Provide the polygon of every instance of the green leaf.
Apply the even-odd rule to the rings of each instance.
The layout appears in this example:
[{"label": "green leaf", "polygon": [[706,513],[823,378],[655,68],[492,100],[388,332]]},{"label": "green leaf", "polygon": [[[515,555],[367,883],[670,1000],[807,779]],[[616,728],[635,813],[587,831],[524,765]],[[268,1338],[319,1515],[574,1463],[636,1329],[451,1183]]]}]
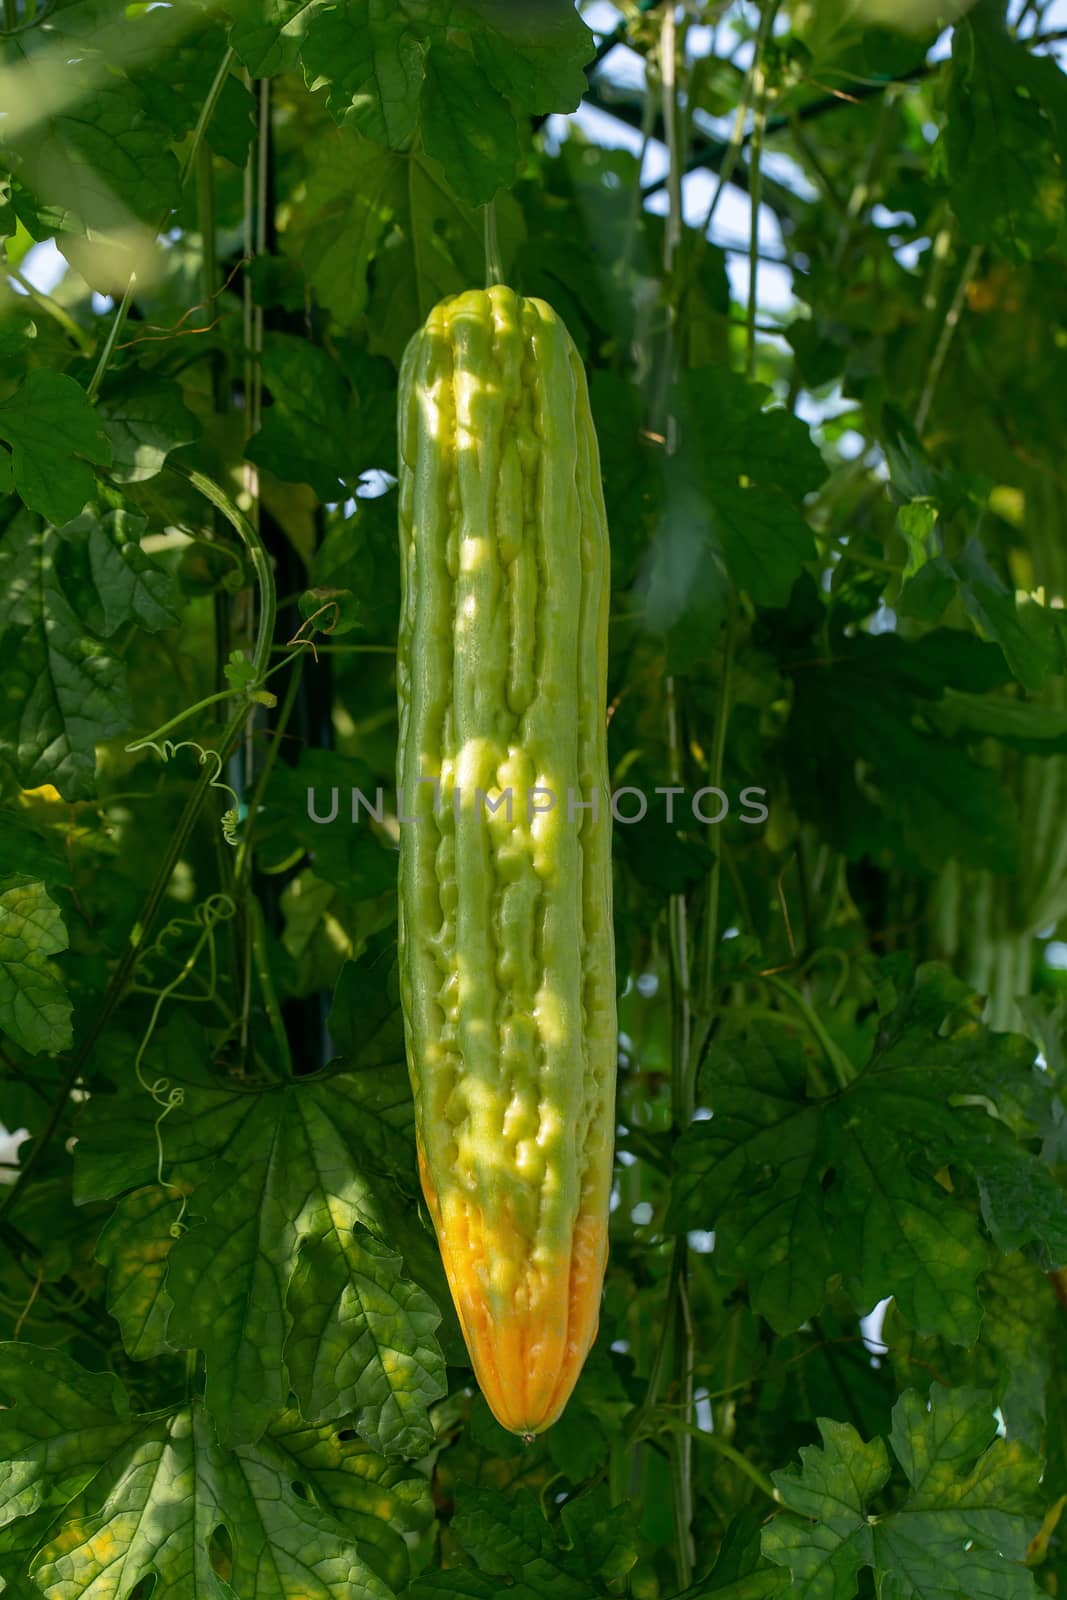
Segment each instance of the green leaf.
[{"label": "green leaf", "polygon": [[[136,82],[151,116],[169,129],[175,142],[195,127],[227,48],[225,29],[210,20],[210,9],[201,26],[196,26],[195,13],[184,18],[186,24],[175,38],[174,19],[161,7],[138,15],[136,34],[122,41],[132,54],[125,64]],[[225,77],[203,135],[210,148],[236,166],[244,166],[255,127],[255,100],[233,72]]]},{"label": "green leaf", "polygon": [[425,1409],[444,1392],[441,1355],[434,1333],[441,1316],[427,1295],[404,1276],[402,1258],[357,1225],[344,1221],[304,1245],[286,1295],[293,1323],[284,1349],[290,1377],[304,1415],[327,1421],[354,1414],[359,1432],[389,1454],[420,1455],[428,1449],[433,1439]]},{"label": "green leaf", "polygon": [[742,476],[759,486],[774,490],[797,502],[822,484],[828,471],[806,425],[782,407],[765,408],[772,392],[764,385],[751,383],[726,366],[711,366],[688,373],[682,392],[682,426],[691,429],[690,447],[699,455],[710,488],[735,487]]},{"label": "green leaf", "polygon": [[689,372],[674,401],[681,437],[681,454],[662,463],[666,486],[661,520],[647,568],[647,618],[654,631],[671,635],[672,670],[688,670],[711,645],[731,605],[731,588],[745,590],[758,605],[784,604],[805,562],[814,558],[816,548],[799,503],[824,480],[827,471],[805,425],[783,409],[764,410],[769,391],[720,365]]},{"label": "green leaf", "polygon": [[40,368],[31,371],[14,395],[0,404],[0,437],[12,447],[13,484],[27,506],[57,525],[75,518],[94,493],[96,481],[91,464],[106,465],[111,461],[111,449],[83,389],[72,378],[58,372]]},{"label": "green leaf", "polygon": [[[161,1125],[164,1171],[169,1182],[198,1184],[189,1202],[190,1226],[170,1252],[165,1288],[173,1304],[166,1335],[171,1343],[204,1349],[207,1367],[206,1399],[225,1442],[259,1438],[270,1414],[285,1406],[291,1384],[335,1412],[341,1396],[359,1405],[356,1426],[362,1437],[388,1453],[421,1453],[432,1440],[425,1406],[443,1390],[443,1361],[432,1333],[440,1314],[400,1273],[397,1257],[374,1248],[378,1239],[419,1256],[422,1236],[414,1221],[397,1225],[394,1188],[384,1185],[382,1173],[413,1168],[409,1088],[393,1069],[341,1073],[252,1094],[204,1072],[205,1041],[181,1015],[155,1037],[142,1071],[152,1080],[164,1076],[184,1097]],[[76,1182],[79,1199],[98,1198],[153,1181],[159,1158],[155,1130],[158,1107],[141,1091],[121,1098],[119,1115],[106,1096],[93,1098],[79,1140]],[[329,1371],[329,1364],[342,1358],[356,1328],[367,1370]],[[293,1377],[286,1375],[285,1342],[291,1324],[298,1330],[292,1347]],[[375,1235],[370,1243],[352,1236],[358,1226]],[[113,1047],[116,1073],[130,1073]]]},{"label": "green leaf", "polygon": [[175,578],[142,550],[140,540],[148,525],[145,517],[122,510],[103,511],[91,505],[81,515],[58,530],[62,544],[57,561],[65,588],[80,595],[82,620],[97,634],[107,639],[132,620],[150,633],[179,623],[180,592]]},{"label": "green leaf", "polygon": [[[897,530],[906,541],[908,548],[908,559],[904,574],[905,579],[910,579],[927,566],[930,560],[929,543],[938,519],[938,507],[930,500],[916,499],[899,508],[897,514]],[[944,608],[946,600],[939,611],[930,620],[937,620]]]},{"label": "green leaf", "polygon": [[12,200],[12,184],[9,176],[5,174],[0,180],[0,238],[5,240],[14,234],[17,226],[17,220]]},{"label": "green leaf", "polygon": [[459,0],[452,13],[453,24],[470,29],[475,56],[487,77],[510,102],[526,113],[574,112],[588,88],[584,68],[591,62],[594,52],[593,38],[570,0]]},{"label": "green leaf", "polygon": [[282,28],[302,31],[301,59],[311,87],[327,86],[330,113],[343,125],[395,150],[404,147],[418,128],[426,154],[440,162],[449,183],[463,199],[479,205],[512,182],[519,154],[515,115],[575,110],[585,89],[584,64],[593,56],[591,37],[569,0],[540,0],[535,4],[430,1],[387,5],[384,0],[343,0],[288,19]]},{"label": "green leaf", "polygon": [[158,374],[127,373],[108,386],[98,404],[98,413],[103,418],[112,451],[110,475],[118,483],[142,482],[158,474],[172,451],[197,440],[201,426],[184,404],[180,386]]},{"label": "green leaf", "polygon": [[992,569],[978,540],[972,537],[954,566],[962,598],[970,616],[984,636],[998,643],[1014,676],[1030,691],[1038,690],[1050,672],[1059,665],[1060,655],[1050,613],[1036,602],[1019,601],[1014,593]]},{"label": "green leaf", "polygon": [[120,1450],[138,1431],[123,1390],[113,1373],[87,1373],[62,1352],[39,1349],[25,1343],[4,1343],[0,1345],[0,1396],[4,1402],[0,1415],[0,1526],[45,1509],[57,1514],[89,1483],[114,1451]]},{"label": "green leaf", "polygon": [[[913,643],[894,635],[837,637],[829,657],[808,647],[793,670],[795,697],[786,743],[793,803],[803,818],[817,821],[828,839],[853,859],[893,860],[934,871],[952,857],[1003,872],[1016,866],[1017,824],[1012,802],[996,771],[973,760],[964,741],[947,741],[937,724],[939,702],[949,684],[946,672],[965,670],[967,659],[961,633],[945,631]],[[789,652],[794,648],[770,634],[773,643]],[[1000,653],[974,641],[977,652]]]},{"label": "green leaf", "polygon": [[752,1307],[785,1334],[822,1309],[829,1273],[841,1273],[857,1311],[863,1313],[891,1294],[910,1323],[956,1344],[973,1343],[981,1319],[976,1283],[988,1257],[970,1204],[948,1195],[936,1176],[946,1165],[975,1179],[988,1228],[1003,1250],[1033,1239],[1059,1261],[1067,1251],[1067,1201],[1013,1130],[1016,1097],[1048,1092],[1035,1078],[1032,1047],[1019,1037],[989,1033],[970,1020],[946,1030],[959,999],[946,987],[941,968],[921,968],[913,986],[882,1029],[868,1064],[842,1092],[812,1094],[805,1048],[781,1031],[755,1024],[747,1040],[712,1046],[705,1069],[706,1101],[714,1116],[689,1128],[676,1145],[677,1173],[668,1221],[676,1229],[715,1227],[720,1261],[749,1275]]},{"label": "green leaf", "polygon": [[952,204],[968,242],[988,245],[1012,259],[1025,262],[1041,255],[1053,244],[1067,216],[1067,182],[1056,160],[1057,139],[1040,100],[1040,91],[1049,80],[1036,77],[1030,51],[1008,34],[1000,6],[981,4],[955,28],[944,141]]},{"label": "green leaf", "polygon": [[872,1517],[867,1508],[890,1479],[889,1458],[881,1439],[865,1445],[853,1426],[820,1419],[823,1446],[801,1449],[801,1468],[774,1473],[774,1483],[787,1509],[763,1529],[763,1551],[775,1564],[789,1568],[797,1600],[850,1600],[858,1591],[859,1570],[872,1568],[879,1593],[895,1600],[951,1600],[1030,1600],[1038,1594],[1032,1574],[1021,1564],[1036,1517],[1034,1511],[1040,1468],[1038,1460],[1021,1445],[996,1437],[990,1395],[973,1389],[948,1390],[934,1383],[928,1401],[914,1389],[904,1393],[894,1407],[891,1444],[911,1488],[903,1502],[888,1512]]},{"label": "green leaf", "polygon": [[595,1416],[572,1397],[561,1416],[547,1433],[548,1452],[556,1468],[573,1483],[580,1483],[592,1477],[608,1458],[609,1443]]},{"label": "green leaf", "polygon": [[395,558],[396,505],[392,493],[371,499],[358,499],[354,512],[336,522],[314,554],[311,572],[315,587],[301,602],[302,615],[310,615],[331,598],[337,603],[339,616],[328,613],[321,619],[333,634],[342,635],[358,627],[374,638],[394,638],[399,592],[398,564]]},{"label": "green leaf", "polygon": [[322,4],[322,0],[231,0],[228,9],[233,18],[230,30],[230,44],[253,78],[271,77],[294,69],[298,62],[303,39]]},{"label": "green leaf", "polygon": [[677,1171],[668,1223],[679,1229],[714,1226],[721,1260],[749,1269],[754,1279],[750,1291],[753,1308],[781,1332],[792,1331],[823,1306],[826,1280],[833,1267],[833,1243],[824,1219],[822,1114],[806,1095],[807,1064],[802,1050],[786,1036],[754,1031],[747,1046],[723,1045],[711,1049],[707,1075],[714,1086],[711,1121],[696,1123],[682,1135],[676,1148]]},{"label": "green leaf", "polygon": [[164,1286],[168,1257],[175,1241],[172,1230],[180,1214],[180,1199],[171,1191],[158,1184],[141,1188],[122,1198],[102,1231],[95,1250],[96,1259],[109,1269],[107,1297],[108,1312],[119,1322],[124,1347],[133,1360],[145,1360],[176,1349],[166,1338],[167,1322],[172,1304]]},{"label": "green leaf", "polygon": [[763,1532],[762,1547],[767,1558],[789,1568],[797,1600],[846,1600],[857,1593],[859,1570],[874,1565],[874,1544],[865,1504],[883,1488],[891,1475],[887,1449],[880,1438],[865,1445],[851,1425],[820,1419],[818,1425],[824,1446],[801,1449],[802,1472],[786,1471],[774,1474],[775,1488],[791,1513],[777,1517]]},{"label": "green leaf", "polygon": [[688,1591],[678,1600],[703,1600],[703,1596],[714,1596],[716,1600],[761,1600],[784,1593],[789,1587],[788,1575],[780,1569],[771,1566],[761,1552],[761,1534],[762,1518],[750,1508],[735,1515],[727,1529],[710,1579]]},{"label": "green leaf", "polygon": [[0,642],[7,668],[8,688],[0,710],[0,753],[26,788],[52,782],[66,799],[79,799],[93,794],[96,743],[130,726],[131,716],[122,664],[106,650],[83,620],[83,612],[104,605],[96,588],[83,588],[77,576],[65,580],[58,567],[62,543],[53,529],[38,530],[27,515],[10,522],[0,541],[0,591],[7,617]]},{"label": "green leaf", "polygon": [[71,1006],[61,977],[54,964],[46,958],[68,949],[68,938],[59,909],[49,897],[43,883],[24,879],[9,884],[0,878],[0,1027],[18,1046],[31,1054],[64,1050],[72,1045]]},{"label": "green leaf", "polygon": [[408,1542],[413,1535],[425,1534],[434,1521],[429,1479],[402,1461],[381,1456],[346,1429],[340,1432],[329,1424],[308,1425],[294,1412],[285,1412],[272,1421],[269,1442],[292,1464],[292,1480],[306,1484],[320,1507],[327,1509],[357,1542],[361,1556],[382,1581],[397,1595],[404,1589],[410,1574]]},{"label": "green leaf", "polygon": [[458,197],[476,206],[490,201],[498,189],[509,186],[514,177],[520,153],[514,117],[505,99],[491,87],[472,55],[447,39],[435,41],[426,61],[421,120],[422,139],[427,154],[439,162]]},{"label": "green leaf", "polygon": [[359,1065],[373,1066],[404,1063],[403,1020],[400,1005],[395,940],[382,936],[370,943],[358,960],[346,962],[338,979],[328,1020],[331,1040],[350,1066]]},{"label": "green leaf", "polygon": [[[272,857],[287,859],[298,845],[308,851],[315,876],[356,902],[393,891],[396,883],[396,850],[372,830],[368,813],[357,797],[361,794],[371,808],[377,804],[377,787],[364,764],[347,760],[330,751],[305,750],[296,766],[278,771],[263,812],[263,839]],[[336,800],[337,806],[335,819],[327,821]],[[355,790],[358,819],[352,804]]]},{"label": "green leaf", "polygon": [[[545,1518],[534,1494],[521,1487],[504,1495],[490,1488],[468,1488],[461,1497],[452,1526],[458,1540],[483,1573],[510,1580],[511,1592],[527,1600],[535,1594],[551,1594],[565,1600],[589,1600],[590,1591],[601,1587],[591,1581],[602,1574],[611,1577],[623,1576],[634,1563],[627,1536],[628,1512],[622,1505],[609,1510],[602,1497],[575,1511],[566,1526],[574,1541],[569,1548],[561,1544]],[[448,1591],[480,1597],[484,1593],[477,1574],[469,1573],[456,1580],[459,1587]],[[430,1583],[416,1582],[413,1599],[444,1592],[435,1577]]]},{"label": "green leaf", "polygon": [[437,301],[464,288],[484,271],[484,233],[480,217],[453,195],[436,168],[417,152],[393,153],[346,131],[321,140],[319,156],[309,175],[304,203],[298,208],[290,248],[298,251],[302,264],[323,305],[347,328],[355,326],[368,309],[368,270],[376,262],[368,332],[372,350],[388,355],[397,365],[407,341]]},{"label": "green leaf", "polygon": [[347,350],[351,370],[348,374],[322,350],[292,335],[270,334],[266,340],[263,359],[264,380],[273,399],[261,426],[245,450],[248,458],[288,482],[308,482],[322,501],[337,501],[354,492],[362,474],[370,468],[389,469],[395,464],[395,388],[386,364]]},{"label": "green leaf", "polygon": [[1037,691],[1061,661],[1054,616],[1039,603],[1016,595],[992,568],[979,541],[971,537],[959,558],[951,561],[941,556],[931,561],[903,588],[898,607],[900,614],[931,622],[938,619],[951,599],[957,594],[982,636],[998,644],[1014,677],[1030,691]]},{"label": "green leaf", "polygon": [[310,88],[325,83],[328,87],[327,104],[336,121],[392,149],[400,149],[417,127],[419,99],[424,72],[425,42],[413,28],[405,7],[386,0],[344,0],[318,9],[308,20],[300,56]]},{"label": "green leaf", "polygon": [[[162,216],[179,203],[178,163],[170,147],[170,129],[150,116],[144,96],[132,80],[110,66],[91,45],[79,41],[78,58],[63,65],[64,94],[58,98],[45,86],[37,90],[46,115],[23,119],[18,137],[10,143],[18,174],[56,216],[54,227],[98,234],[122,234],[134,218],[156,229]],[[33,62],[20,82],[26,93],[32,95],[31,79],[41,68]]]},{"label": "green leaf", "polygon": [[[33,1562],[32,1575],[47,1600],[60,1600],[71,1594],[128,1596],[151,1574],[157,1600],[186,1600],[192,1594],[216,1600],[254,1591],[258,1600],[305,1600],[311,1593],[323,1600],[391,1600],[390,1592],[361,1557],[355,1540],[329,1510],[315,1503],[293,1478],[293,1460],[269,1438],[234,1453],[217,1444],[209,1419],[199,1404],[156,1420],[142,1419],[131,1449],[117,1453],[105,1463],[60,1530],[45,1542]],[[218,1542],[217,1529],[226,1529],[227,1543]]]},{"label": "green leaf", "polygon": [[1067,708],[1005,696],[967,694],[948,689],[932,720],[949,737],[954,737],[961,731],[984,737],[991,737],[1015,749],[1044,754],[1067,752]]},{"label": "green leaf", "polygon": [[[443,1391],[440,1353],[422,1329],[439,1321],[436,1311],[419,1302],[422,1324],[398,1321],[399,1305],[376,1321],[366,1317],[362,1293],[370,1294],[365,1258],[354,1248],[346,1250],[347,1232],[368,1217],[381,1233],[386,1229],[342,1137],[326,1131],[331,1105],[303,1095],[298,1103],[303,1115],[291,1132],[278,1119],[298,1107],[269,1103],[249,1121],[232,1153],[241,1167],[222,1163],[214,1180],[195,1194],[191,1209],[206,1220],[189,1231],[172,1254],[167,1286],[177,1305],[170,1322],[174,1339],[204,1348],[208,1371],[207,1398],[224,1438],[256,1438],[267,1416],[288,1394],[282,1355],[289,1317],[298,1327],[293,1353],[294,1379],[303,1394],[322,1402],[326,1376],[315,1369],[320,1350],[335,1359],[357,1316],[366,1346],[376,1353],[375,1369],[359,1387],[359,1432],[382,1449],[419,1454],[433,1439],[425,1414],[426,1400]],[[323,1242],[312,1266],[290,1283],[302,1238]],[[336,1415],[339,1397],[357,1392],[356,1374],[325,1394],[325,1402]],[[274,1234],[265,1230],[263,1218],[276,1213],[298,1217]],[[413,1360],[402,1367],[393,1353],[392,1340]]]}]

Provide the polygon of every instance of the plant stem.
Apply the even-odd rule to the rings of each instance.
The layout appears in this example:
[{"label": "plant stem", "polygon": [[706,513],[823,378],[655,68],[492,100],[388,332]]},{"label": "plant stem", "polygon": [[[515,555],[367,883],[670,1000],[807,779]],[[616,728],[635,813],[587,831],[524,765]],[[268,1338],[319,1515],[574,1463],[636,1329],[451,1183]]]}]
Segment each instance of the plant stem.
[{"label": "plant stem", "polygon": [[855,1075],[850,1061],[832,1039],[812,1006],[796,988],[773,974],[762,974],[762,981],[788,998],[804,1018],[813,1036],[819,1044],[833,1072],[839,1088],[846,1089],[853,1080]]},{"label": "plant stem", "polygon": [[718,181],[701,227],[702,242],[706,242],[706,237],[713,221],[722,195],[732,176],[743,147],[747,113],[751,100],[753,69],[746,76],[744,91],[738,103],[730,139],[719,170]]},{"label": "plant stem", "polygon": [[235,59],[234,50],[228,46],[223,56],[201,108],[191,138],[190,144],[184,155],[180,172],[180,183],[183,189],[195,165],[200,148]]},{"label": "plant stem", "polygon": [[766,47],[780,4],[780,0],[765,0],[760,20],[752,66],[752,91],[755,105],[750,177],[749,285],[747,312],[746,372],[750,380],[754,377],[756,366],[756,326],[758,295],[759,246],[759,216],[762,199],[762,155],[766,129],[768,89],[764,61]]},{"label": "plant stem", "polygon": [[238,848],[235,866],[235,879],[240,882],[251,866],[251,845],[255,822],[265,789],[279,752],[283,735],[294,706],[300,682],[304,652],[300,651],[293,659],[293,669],[282,700],[265,758],[248,802],[245,826]]},{"label": "plant stem", "polygon": [[503,284],[503,272],[500,254],[495,201],[490,201],[483,208],[486,281],[487,288]]},{"label": "plant stem", "polygon": [[[669,289],[667,344],[663,366],[664,431],[668,456],[677,451],[677,425],[669,400],[677,360],[679,323],[675,262],[683,236],[682,177],[684,169],[678,76],[679,45],[674,4],[672,0],[663,9],[659,51],[663,110],[669,161],[667,188],[669,201],[664,240],[664,269]],[[690,1050],[691,1016],[687,906],[684,894],[672,895],[668,911],[672,954],[672,1105],[676,1128],[685,1126],[685,1076]],[[687,1284],[687,1239],[679,1235],[672,1256],[665,1329],[650,1383],[650,1392],[659,1387],[667,1354],[670,1349],[685,1422],[693,1416],[693,1343]],[[694,1563],[692,1477],[692,1440],[686,1431],[672,1434],[668,1441],[675,1536],[675,1558],[679,1588],[686,1590],[692,1582]],[[672,674],[666,681],[669,760],[672,785],[680,784],[682,767],[678,684]]]},{"label": "plant stem", "polygon": [[916,431],[921,434],[926,424],[933,401],[963,310],[968,290],[981,261],[982,251],[981,246],[974,246],[968,255],[951,304],[945,318],[931,361],[926,381],[915,416]]},{"label": "plant stem", "polygon": [[76,323],[64,307],[47,294],[40,290],[18,270],[9,265],[5,265],[6,274],[24,289],[28,296],[60,325],[84,355],[90,355],[94,347],[94,342],[90,334]]},{"label": "plant stem", "polygon": [[118,337],[125,322],[131,302],[136,281],[136,274],[131,272],[125,291],[113,318],[107,337],[95,370],[87,390],[88,399],[92,402],[97,396],[113,354]]},{"label": "plant stem", "polygon": [[270,656],[276,617],[276,597],[273,574],[268,553],[258,531],[217,484],[198,471],[168,459],[167,469],[182,476],[220,511],[241,538],[247,549],[259,591],[261,608],[252,661],[254,676],[257,682],[266,676]]},{"label": "plant stem", "polygon": [[673,266],[675,254],[681,242],[683,226],[682,191],[683,160],[681,148],[677,74],[677,34],[674,4],[665,6],[662,25],[660,54],[663,112],[669,163],[667,179],[668,201],[664,247],[665,266],[669,274]]},{"label": "plant stem", "polygon": [[[700,998],[702,1011],[709,1015],[713,1006],[715,962],[717,951],[722,852],[720,844],[716,844],[714,860],[709,877],[708,907],[705,932],[704,959]],[[734,646],[733,625],[728,623],[725,631],[723,666],[713,744],[710,777],[711,786],[721,790],[724,771],[725,747],[731,704]],[[686,1090],[690,1119],[695,1101],[695,1078],[691,1074]]]},{"label": "plant stem", "polygon": [[[228,48],[225,53],[203,104],[180,170],[180,185],[183,189],[196,162],[198,153],[234,58],[232,49]],[[90,402],[96,398],[113,355],[116,343],[129,311],[137,274],[131,273],[121,301],[117,309],[96,369],[87,391]],[[170,213],[168,208],[161,216],[153,232],[160,233]]]}]

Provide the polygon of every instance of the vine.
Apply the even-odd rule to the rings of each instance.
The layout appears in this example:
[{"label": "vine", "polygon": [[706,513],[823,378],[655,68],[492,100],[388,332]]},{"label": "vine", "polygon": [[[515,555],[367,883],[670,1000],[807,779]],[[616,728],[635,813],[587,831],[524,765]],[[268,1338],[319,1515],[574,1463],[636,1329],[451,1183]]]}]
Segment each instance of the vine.
[{"label": "vine", "polygon": [[[236,914],[236,904],[230,896],[216,892],[200,904],[191,918],[175,918],[165,925],[152,945],[141,949],[127,992],[155,997],[155,1003],[134,1057],[134,1073],[141,1087],[161,1109],[153,1125],[157,1152],[157,1180],[160,1186],[178,1195],[181,1201],[180,1213],[168,1230],[173,1238],[179,1238],[183,1230],[188,1198],[183,1188],[165,1179],[162,1124],[170,1114],[184,1104],[185,1093],[181,1086],[172,1086],[169,1078],[161,1076],[150,1082],[142,1072],[144,1056],[156,1030],[163,1004],[177,995],[186,1003],[209,1003],[217,998],[217,960],[214,933],[219,924],[231,920]],[[198,936],[190,952],[173,978],[161,988],[137,982],[137,971],[147,966],[153,957],[167,957],[166,944],[189,929],[197,930]],[[208,983],[203,993],[190,993],[188,987],[205,946],[208,954]]]}]

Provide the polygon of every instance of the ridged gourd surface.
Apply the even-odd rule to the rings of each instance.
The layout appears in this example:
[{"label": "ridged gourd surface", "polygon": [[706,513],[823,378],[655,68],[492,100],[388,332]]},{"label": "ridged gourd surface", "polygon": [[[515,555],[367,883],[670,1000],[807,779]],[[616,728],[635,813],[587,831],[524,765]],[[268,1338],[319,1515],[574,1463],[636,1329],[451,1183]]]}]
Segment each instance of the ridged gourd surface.
[{"label": "ridged gourd surface", "polygon": [[[454,1300],[480,1386],[499,1422],[516,1433],[539,1433],[561,1414],[596,1334],[605,1261],[613,1151],[616,1029],[605,698],[610,561],[597,446],[582,363],[562,322],[545,303],[496,287],[457,296],[438,305],[407,348],[400,383],[400,521],[402,604],[398,647],[401,985],[422,1181]],[[549,791],[556,805],[529,815],[533,790]]]}]

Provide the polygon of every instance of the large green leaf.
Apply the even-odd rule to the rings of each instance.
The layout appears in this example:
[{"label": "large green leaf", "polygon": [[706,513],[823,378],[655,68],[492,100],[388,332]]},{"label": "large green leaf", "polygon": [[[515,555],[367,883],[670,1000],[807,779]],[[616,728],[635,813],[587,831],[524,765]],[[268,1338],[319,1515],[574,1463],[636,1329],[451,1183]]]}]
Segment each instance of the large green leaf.
[{"label": "large green leaf", "polygon": [[0,404],[0,437],[12,447],[11,467],[14,485],[27,507],[58,525],[76,517],[94,493],[96,481],[92,466],[111,463],[111,447],[82,388],[67,375],[38,368],[29,374],[13,396]]},{"label": "large green leaf", "polygon": [[972,1201],[950,1195],[936,1176],[946,1166],[972,1178],[979,1187],[986,1224],[1003,1250],[1036,1241],[1057,1260],[1067,1259],[1067,1201],[1013,1129],[1018,1095],[1030,1096],[1035,1080],[1032,1049],[1021,1037],[980,1034],[973,1023],[945,1028],[956,999],[938,969],[921,969],[915,988],[888,1020],[864,1069],[841,1092],[813,1091],[809,1055],[789,1033],[756,1024],[748,1039],[712,1047],[703,1079],[712,1118],[692,1125],[680,1138],[670,1219],[676,1228],[715,1228],[720,1259],[749,1275],[752,1306],[781,1333],[792,1331],[824,1306],[828,1275],[840,1272],[859,1313],[890,1294],[915,1328],[969,1346],[977,1335],[981,1313],[976,1281],[989,1260]]},{"label": "large green leaf", "polygon": [[997,1426],[987,1393],[966,1389],[948,1390],[934,1383],[928,1399],[914,1390],[905,1391],[894,1408],[891,1444],[910,1486],[905,1498],[887,1514],[871,1515],[868,1508],[890,1480],[890,1460],[882,1439],[865,1445],[852,1425],[819,1420],[822,1446],[801,1450],[802,1469],[774,1473],[775,1488],[787,1508],[764,1528],[763,1551],[772,1561],[789,1569],[798,1600],[849,1600],[858,1593],[858,1574],[865,1566],[874,1570],[879,1594],[890,1600],[1030,1600],[1038,1594],[1032,1573],[1022,1564],[1033,1528],[1040,1462],[1024,1447],[996,1436]]},{"label": "large green leaf", "polygon": [[[309,9],[288,7],[275,13],[280,26],[278,40],[301,36],[301,60],[312,87],[326,86],[329,109],[340,123],[396,151],[404,147],[418,128],[425,151],[441,165],[452,188],[467,202],[480,205],[513,181],[519,156],[516,115],[575,110],[586,85],[582,68],[592,54],[591,39],[570,0],[537,0],[533,5],[500,0],[495,3],[404,0],[339,0]],[[255,47],[260,60],[281,59],[259,39]]]},{"label": "large green leaf", "polygon": [[[401,1242],[419,1254],[419,1230],[410,1222],[398,1225],[383,1177],[413,1157],[396,1119],[410,1116],[406,1079],[372,1068],[250,1092],[204,1070],[205,1040],[181,1018],[159,1033],[143,1069],[151,1081],[163,1077],[182,1100],[161,1125],[164,1173],[168,1181],[198,1183],[189,1203],[191,1225],[170,1251],[164,1291],[173,1303],[166,1329],[170,1344],[203,1348],[207,1364],[207,1401],[225,1442],[259,1438],[271,1412],[283,1409],[293,1386],[316,1419],[352,1411],[361,1436],[388,1453],[418,1455],[433,1441],[425,1408],[443,1392],[443,1361],[433,1332],[440,1316],[428,1295],[402,1274],[399,1257],[378,1241]],[[118,1113],[105,1096],[91,1105],[78,1148],[78,1189],[83,1200],[117,1194],[153,1179],[160,1158],[155,1133],[158,1106],[146,1092],[121,1096]]]},{"label": "large green leaf", "polygon": [[93,793],[96,743],[130,726],[131,714],[123,665],[96,637],[85,614],[107,606],[110,567],[98,575],[106,590],[96,588],[96,574],[87,586],[83,574],[60,572],[61,540],[53,529],[42,529],[26,514],[9,523],[0,541],[0,588],[5,614],[0,644],[7,667],[7,690],[0,713],[0,754],[25,788],[51,782],[68,799],[78,799]]},{"label": "large green leaf", "polygon": [[[233,1452],[220,1448],[207,1415],[199,1404],[160,1417],[128,1419],[125,1439],[114,1441],[106,1458],[97,1457],[81,1476],[92,1481],[43,1543],[32,1561],[32,1577],[47,1600],[125,1600],[143,1581],[153,1581],[153,1592],[170,1600],[232,1600],[232,1596],[253,1592],[266,1600],[390,1600],[391,1591],[362,1556],[346,1510],[339,1515],[301,1482],[308,1468],[290,1453],[291,1427],[284,1427],[277,1442],[270,1434],[257,1445]],[[55,1395],[53,1437],[62,1449],[74,1450],[86,1435],[75,1391]],[[20,1438],[12,1469],[33,1458],[34,1438]],[[93,1376],[66,1363],[81,1390],[92,1390]]]},{"label": "large green leaf", "polygon": [[0,1029],[30,1054],[61,1051],[72,1044],[71,1007],[59,971],[48,958],[67,949],[68,937],[58,908],[50,898],[43,883],[29,879],[0,877]]},{"label": "large green leaf", "polygon": [[306,196],[298,211],[292,244],[321,301],[345,328],[357,326],[370,306],[369,334],[371,347],[398,362],[408,340],[438,300],[466,288],[484,272],[484,233],[480,218],[451,192],[438,167],[416,150],[400,153],[387,151],[368,140],[344,131],[322,141],[321,153],[308,179]]},{"label": "large green leaf", "polygon": [[[1031,53],[1009,35],[1003,21],[1003,9],[992,0],[982,0],[955,30],[945,143],[952,203],[967,238],[975,244],[991,244],[999,251],[1018,260],[1029,260],[1051,247],[1067,217],[1067,181],[1056,164],[1057,138],[1036,90],[1049,84],[1049,78],[1035,76]],[[1067,101],[1067,85],[1056,85],[1061,112]]]}]

